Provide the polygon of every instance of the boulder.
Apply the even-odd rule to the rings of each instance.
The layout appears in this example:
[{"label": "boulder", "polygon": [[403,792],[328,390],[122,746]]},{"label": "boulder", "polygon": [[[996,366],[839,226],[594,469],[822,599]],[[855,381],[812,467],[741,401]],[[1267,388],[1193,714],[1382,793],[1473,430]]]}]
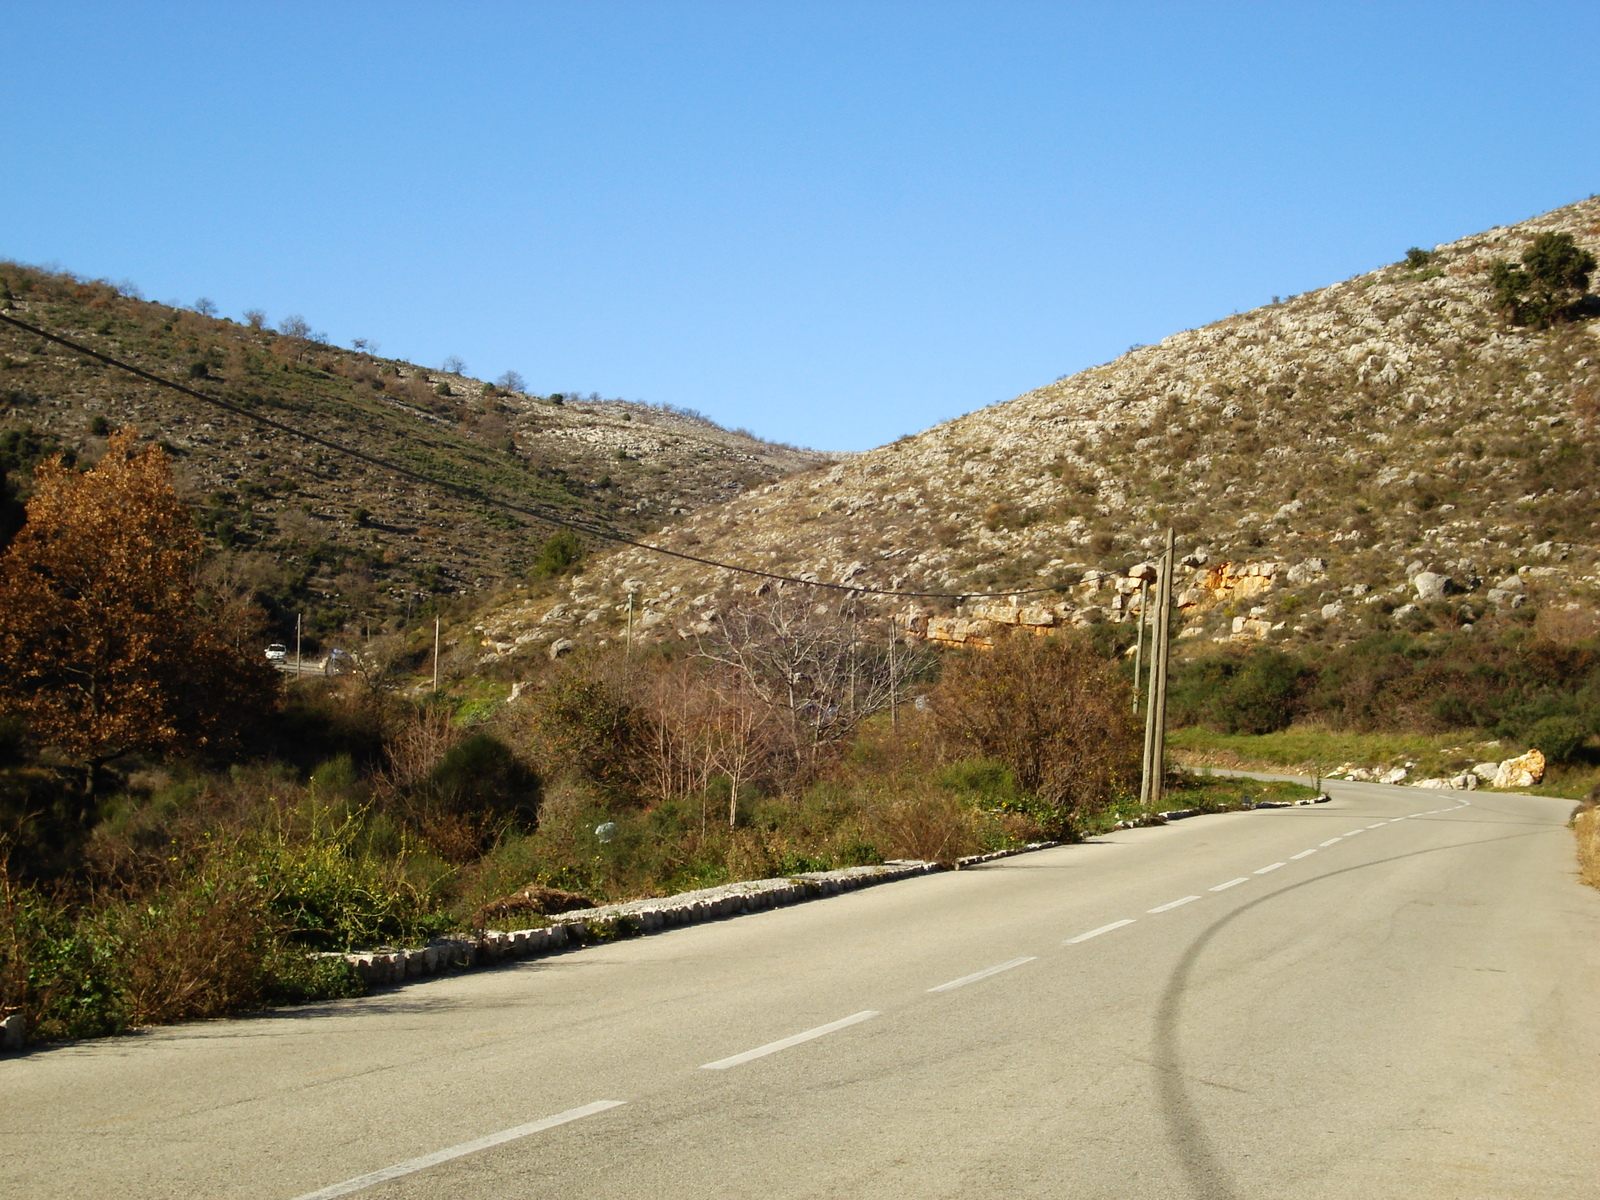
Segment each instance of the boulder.
[{"label": "boulder", "polygon": [[1383,784],[1399,784],[1408,776],[1408,769],[1404,767],[1396,767],[1379,775],[1376,781]]},{"label": "boulder", "polygon": [[1263,619],[1252,617],[1234,617],[1232,623],[1232,637],[1236,639],[1260,639],[1265,638],[1272,628],[1271,622]]},{"label": "boulder", "polygon": [[1324,577],[1328,570],[1328,562],[1325,558],[1316,557],[1307,559],[1291,568],[1287,576],[1290,583],[1298,586],[1316,581]]},{"label": "boulder", "polygon": [[1344,611],[1344,606],[1342,601],[1336,601],[1321,607],[1320,614],[1324,620],[1332,620],[1342,615]]},{"label": "boulder", "polygon": [[1539,783],[1542,779],[1546,764],[1544,754],[1536,749],[1531,749],[1522,755],[1502,762],[1493,781],[1493,786],[1500,788],[1526,787]]},{"label": "boulder", "polygon": [[561,638],[551,643],[547,651],[549,656],[552,660],[560,658],[576,649],[576,642],[567,638]]},{"label": "boulder", "polygon": [[1501,763],[1497,761],[1478,763],[1471,768],[1472,773],[1484,783],[1492,783],[1499,771]]},{"label": "boulder", "polygon": [[1420,602],[1427,602],[1442,599],[1460,590],[1451,578],[1431,571],[1422,571],[1415,575],[1411,581]]}]

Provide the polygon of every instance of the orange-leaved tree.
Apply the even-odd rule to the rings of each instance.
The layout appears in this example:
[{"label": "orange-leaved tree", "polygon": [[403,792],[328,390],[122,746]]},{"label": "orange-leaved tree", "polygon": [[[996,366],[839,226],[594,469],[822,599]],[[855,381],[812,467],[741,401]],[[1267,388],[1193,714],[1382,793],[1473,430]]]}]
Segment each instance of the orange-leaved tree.
[{"label": "orange-leaved tree", "polygon": [[203,548],[191,515],[174,490],[169,459],[158,446],[137,447],[132,429],[115,432],[101,461],[85,473],[74,472],[57,455],[38,466],[24,526],[0,557],[0,712],[21,716],[35,738],[75,756],[85,769],[85,792],[92,796],[101,766],[133,751],[184,753],[225,748],[271,703],[277,678],[267,663],[248,657],[196,603],[195,576]]}]

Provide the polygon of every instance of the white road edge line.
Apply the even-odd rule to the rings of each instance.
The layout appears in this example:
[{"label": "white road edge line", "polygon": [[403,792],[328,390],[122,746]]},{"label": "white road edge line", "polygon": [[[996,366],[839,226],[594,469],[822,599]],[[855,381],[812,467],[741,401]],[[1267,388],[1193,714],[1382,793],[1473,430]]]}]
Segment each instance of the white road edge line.
[{"label": "white road edge line", "polygon": [[1123,919],[1102,926],[1064,941],[1063,944],[1068,945],[1080,943],[1125,926],[1135,923],[1134,919]]},{"label": "white road edge line", "polygon": [[1372,829],[1380,827],[1388,823],[1388,821],[1380,821],[1365,827],[1368,829]]},{"label": "white road edge line", "polygon": [[1282,867],[1287,864],[1284,862],[1278,862],[1256,870],[1252,873],[1258,875],[1264,874]]},{"label": "white road edge line", "polygon": [[1295,860],[1302,859],[1318,852],[1318,848],[1312,848],[1290,856],[1290,860]]},{"label": "white road edge line", "polygon": [[1201,899],[1200,895],[1194,894],[1159,906],[1146,911],[1150,914],[1157,914],[1165,912],[1191,902]]},{"label": "white road edge line", "polygon": [[1365,828],[1351,831],[1347,831],[1347,833],[1340,836],[1345,837],[1355,836],[1366,832]]},{"label": "white road edge line", "polygon": [[416,1172],[438,1164],[589,1116],[623,1105],[626,1101],[602,1100],[453,1146],[296,1197],[295,1200],[329,1200]]},{"label": "white road edge line", "polygon": [[1335,844],[1343,838],[1339,837],[1334,837],[1319,844],[1319,846],[1324,847],[1330,846]]},{"label": "white road edge line", "polygon": [[766,1056],[862,1022],[882,1014],[877,1010],[866,1010],[844,1018],[780,1040],[722,1059],[701,1065],[700,1069],[723,1070]]},{"label": "white road edge line", "polygon": [[930,993],[938,993],[948,991],[989,977],[1035,960],[1037,956],[1022,956],[992,967],[981,970],[926,990]]},{"label": "white road edge line", "polygon": [[1249,881],[1248,877],[1239,877],[1208,889],[1213,892],[1218,892]]}]

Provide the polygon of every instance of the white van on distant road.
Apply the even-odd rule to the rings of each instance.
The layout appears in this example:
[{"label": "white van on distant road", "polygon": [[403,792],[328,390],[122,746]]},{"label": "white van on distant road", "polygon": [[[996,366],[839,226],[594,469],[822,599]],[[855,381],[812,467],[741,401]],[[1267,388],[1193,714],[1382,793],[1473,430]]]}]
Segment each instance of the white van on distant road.
[{"label": "white van on distant road", "polygon": [[287,654],[285,644],[273,643],[268,646],[265,651],[265,656],[268,661],[275,662],[286,662]]}]

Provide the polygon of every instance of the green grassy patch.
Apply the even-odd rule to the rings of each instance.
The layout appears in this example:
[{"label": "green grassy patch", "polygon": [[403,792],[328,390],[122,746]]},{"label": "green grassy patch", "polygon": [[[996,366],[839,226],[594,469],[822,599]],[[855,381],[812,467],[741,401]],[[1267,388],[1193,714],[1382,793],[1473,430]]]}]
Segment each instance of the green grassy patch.
[{"label": "green grassy patch", "polygon": [[1314,775],[1323,774],[1347,762],[1365,766],[1401,766],[1411,763],[1410,778],[1424,778],[1467,769],[1472,763],[1509,758],[1523,752],[1525,746],[1503,742],[1497,746],[1461,733],[1439,734],[1335,731],[1309,726],[1293,726],[1278,732],[1255,735],[1217,733],[1199,726],[1177,730],[1168,735],[1168,744],[1178,762],[1188,766],[1208,766]]}]

